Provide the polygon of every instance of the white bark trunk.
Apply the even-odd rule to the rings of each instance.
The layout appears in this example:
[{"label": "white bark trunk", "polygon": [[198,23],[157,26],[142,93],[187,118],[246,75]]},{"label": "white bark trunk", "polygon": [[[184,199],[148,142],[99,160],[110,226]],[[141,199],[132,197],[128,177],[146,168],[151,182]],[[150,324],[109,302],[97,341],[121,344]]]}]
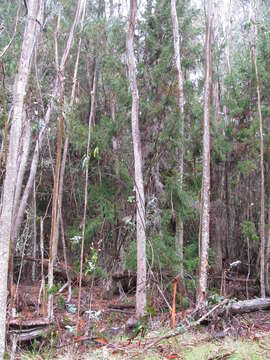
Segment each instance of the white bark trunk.
[{"label": "white bark trunk", "polygon": [[1,230],[0,237],[0,267],[1,271],[0,292],[0,360],[4,357],[5,346],[6,320],[7,283],[9,254],[9,247],[11,235],[13,204],[17,174],[17,167],[18,153],[22,128],[22,120],[24,100],[26,92],[26,88],[30,71],[31,58],[35,43],[36,26],[39,26],[36,20],[38,13],[39,5],[39,1],[35,0],[28,0],[28,15],[24,35],[18,72],[15,82],[13,94],[13,104],[14,108],[10,134],[10,139],[6,169],[6,174],[3,189],[3,204],[0,219],[0,226]]},{"label": "white bark trunk", "polygon": [[264,167],[264,146],[263,125],[263,121],[261,107],[261,103],[260,86],[258,69],[257,64],[257,53],[256,49],[257,33],[257,21],[258,5],[257,0],[255,0],[254,5],[254,19],[253,23],[254,25],[254,42],[255,43],[251,44],[252,48],[256,79],[257,101],[259,119],[260,141],[260,159],[261,181],[261,204],[260,227],[260,238],[261,242],[260,257],[260,275],[261,293],[261,297],[264,298],[266,297],[265,279],[265,190]]},{"label": "white bark trunk", "polygon": [[[113,135],[112,139],[112,143],[114,158],[115,172],[115,174],[118,178],[120,169],[118,152],[119,148],[117,136]],[[115,94],[112,93],[114,92],[111,92],[110,97],[110,104],[112,121],[115,125],[116,119],[115,115],[116,103],[116,98]]]},{"label": "white bark trunk", "polygon": [[[184,157],[184,148],[183,144],[184,134],[184,93],[183,78],[181,66],[180,43],[179,31],[179,27],[176,6],[176,0],[171,0],[171,13],[173,29],[174,47],[174,51],[176,67],[177,72],[178,92],[178,98],[177,96],[178,103],[178,107],[180,115],[180,129],[181,145],[179,151],[178,157],[179,177],[179,186],[182,191],[183,185]],[[179,214],[177,216],[178,218],[176,222],[176,252],[179,258],[180,264],[180,275],[182,279],[184,278],[183,257],[184,234],[183,231],[183,222]]]},{"label": "white bark trunk", "polygon": [[136,18],[137,4],[136,0],[130,0],[130,4],[129,25],[126,39],[127,61],[129,73],[129,80],[132,93],[132,132],[134,156],[135,177],[136,197],[136,204],[137,208],[136,212],[137,248],[137,277],[136,300],[136,314],[137,318],[141,318],[143,316],[146,305],[146,244],[145,223],[146,225],[145,216],[145,202],[144,187],[142,169],[142,158],[141,145],[138,114],[139,116],[139,98],[136,79],[136,67],[134,49],[134,34],[136,23]]},{"label": "white bark trunk", "polygon": [[203,129],[203,168],[202,191],[202,201],[201,230],[199,274],[197,296],[197,307],[199,308],[204,306],[205,304],[207,293],[208,267],[209,238],[210,232],[209,225],[210,227],[210,180],[210,119],[211,75],[211,32],[213,18],[212,7],[212,0],[208,0],[207,22],[206,29],[205,58],[205,73],[204,96],[204,106]]},{"label": "white bark trunk", "polygon": [[16,181],[16,187],[14,201],[14,205],[13,203],[14,209],[14,214],[16,214],[18,210],[19,202],[21,194],[23,181],[27,163],[29,155],[30,150],[31,136],[31,132],[30,119],[25,119],[24,129],[21,138],[20,154],[19,155],[17,167],[18,167],[18,173]]}]

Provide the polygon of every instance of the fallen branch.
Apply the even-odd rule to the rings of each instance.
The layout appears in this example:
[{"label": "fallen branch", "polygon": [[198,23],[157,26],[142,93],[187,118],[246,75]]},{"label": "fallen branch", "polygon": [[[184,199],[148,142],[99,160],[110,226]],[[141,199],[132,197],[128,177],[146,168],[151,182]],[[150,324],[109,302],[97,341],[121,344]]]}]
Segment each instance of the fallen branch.
[{"label": "fallen branch", "polygon": [[154,346],[155,346],[162,341],[171,338],[175,337],[182,334],[187,329],[189,329],[198,325],[202,322],[214,312],[219,308],[223,307],[223,306],[229,302],[229,299],[225,299],[219,304],[215,306],[209,311],[194,323],[190,323],[187,328],[185,329],[182,327],[180,327],[177,331],[173,332],[171,332],[168,334],[161,337],[155,341],[149,344],[144,350],[144,351],[149,349]]}]

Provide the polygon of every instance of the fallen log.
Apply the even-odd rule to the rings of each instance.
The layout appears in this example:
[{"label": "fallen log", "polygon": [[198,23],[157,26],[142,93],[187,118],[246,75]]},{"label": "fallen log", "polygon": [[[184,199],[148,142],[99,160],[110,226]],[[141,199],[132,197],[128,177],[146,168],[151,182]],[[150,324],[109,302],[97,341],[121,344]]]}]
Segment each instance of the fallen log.
[{"label": "fallen log", "polygon": [[9,332],[9,334],[10,338],[14,340],[15,337],[17,343],[18,340],[19,342],[28,341],[35,339],[39,337],[43,337],[47,335],[51,332],[51,327],[47,326],[47,327],[23,330],[13,330]]},{"label": "fallen log", "polygon": [[47,318],[30,319],[14,318],[10,318],[8,321],[9,326],[18,326],[22,328],[23,327],[25,328],[33,326],[45,326],[54,323]]},{"label": "fallen log", "polygon": [[229,305],[228,304],[228,309],[231,314],[234,315],[252,312],[262,310],[266,310],[270,309],[270,298],[256,298],[258,299],[246,300],[242,301],[234,302]]}]

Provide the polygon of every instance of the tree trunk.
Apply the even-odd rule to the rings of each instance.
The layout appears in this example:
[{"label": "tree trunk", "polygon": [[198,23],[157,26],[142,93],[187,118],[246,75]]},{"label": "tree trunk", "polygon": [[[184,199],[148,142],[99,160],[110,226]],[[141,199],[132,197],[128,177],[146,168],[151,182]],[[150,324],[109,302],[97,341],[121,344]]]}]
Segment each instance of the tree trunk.
[{"label": "tree trunk", "polygon": [[[32,255],[35,259],[36,258],[37,248],[37,229],[36,222],[37,218],[36,199],[36,188],[35,183],[34,181],[33,192],[33,226],[32,251]],[[35,262],[33,262],[32,267],[32,281],[35,282],[36,278],[36,266]]]},{"label": "tree trunk", "polygon": [[14,209],[13,211],[15,216],[18,210],[21,194],[23,181],[27,163],[29,155],[30,150],[31,136],[31,128],[30,119],[27,118],[25,113],[25,116],[24,127],[21,140],[20,153],[21,154],[18,159],[18,163],[17,166],[18,170],[18,174],[16,180],[16,186],[14,202],[13,207],[14,205]]},{"label": "tree trunk", "polygon": [[[55,170],[54,181],[52,208],[51,233],[50,237],[49,256],[48,279],[48,288],[50,292],[53,286],[53,266],[57,255],[58,239],[56,236],[58,206],[59,184],[59,179],[61,159],[62,143],[64,123],[63,116],[63,95],[64,97],[63,88],[63,79],[59,79],[60,83],[62,83],[60,92],[60,106],[59,123],[57,143],[57,154]],[[51,291],[48,298],[48,315],[51,320],[53,317],[53,295]],[[61,76],[59,72],[59,76]]]},{"label": "tree trunk", "polygon": [[96,100],[98,73],[98,65],[96,61],[95,65],[94,74],[93,87],[91,93],[91,106],[88,124],[88,138],[86,156],[85,182],[84,197],[84,207],[82,225],[81,253],[80,254],[80,265],[79,284],[78,297],[77,314],[77,318],[76,331],[78,336],[79,332],[80,318],[81,293],[81,289],[83,272],[83,264],[84,248],[85,238],[86,216],[87,212],[88,192],[88,184],[90,152],[91,135],[92,125],[94,121],[95,113]]},{"label": "tree trunk", "polygon": [[261,293],[261,297],[266,297],[265,284],[265,190],[264,167],[264,146],[263,125],[263,121],[261,107],[261,103],[260,86],[258,70],[257,63],[257,51],[256,47],[257,35],[257,21],[258,5],[257,0],[255,1],[254,16],[254,35],[253,44],[251,44],[255,70],[256,80],[257,102],[259,119],[260,141],[260,160],[261,182],[261,195],[260,208],[261,212],[260,219],[260,238],[261,242],[260,259],[260,273]]},{"label": "tree trunk", "polygon": [[[114,160],[115,175],[116,175],[118,179],[119,176],[120,166],[119,162],[119,158],[118,151],[119,149],[117,136],[113,135],[112,139],[112,143]],[[110,104],[112,121],[115,125],[116,120],[115,116],[116,102],[116,97],[114,93],[112,91],[110,94]]]},{"label": "tree trunk", "polygon": [[10,133],[10,139],[6,169],[6,174],[3,187],[3,204],[0,219],[0,225],[1,229],[0,238],[0,266],[1,270],[0,293],[0,358],[4,358],[5,344],[5,336],[7,289],[8,262],[9,260],[9,247],[11,235],[13,204],[17,174],[17,166],[18,154],[22,129],[22,119],[25,93],[31,68],[31,58],[35,43],[36,37],[36,27],[39,26],[36,20],[38,13],[39,5],[39,1],[35,0],[28,0],[28,15],[24,35],[18,72],[15,82],[13,95],[14,103],[13,116]]},{"label": "tree trunk", "polygon": [[212,10],[212,0],[208,0],[207,18],[206,27],[205,58],[205,73],[204,96],[204,106],[203,129],[203,172],[202,185],[201,228],[200,251],[199,277],[198,281],[197,298],[196,306],[199,308],[205,306],[207,291],[208,267],[209,236],[210,214],[209,215],[210,205],[210,100],[211,96],[210,92],[211,86],[211,33],[213,17]]},{"label": "tree trunk", "polygon": [[[180,115],[180,139],[181,143],[178,155],[179,185],[181,191],[183,187],[184,153],[184,148],[183,144],[184,134],[184,93],[183,78],[181,66],[180,46],[179,31],[179,27],[176,6],[176,0],[171,0],[171,13],[173,30],[174,46],[174,53],[177,73],[178,89],[177,96],[178,94],[178,108]],[[182,279],[184,278],[183,257],[184,234],[183,233],[183,222],[179,214],[176,214],[178,218],[176,222],[176,252],[179,258],[180,266],[180,275]]]},{"label": "tree trunk", "polygon": [[130,0],[130,5],[129,22],[126,40],[127,62],[128,66],[130,87],[132,94],[132,112],[131,116],[132,124],[132,133],[134,156],[135,177],[136,197],[136,213],[137,249],[137,277],[136,300],[136,314],[137,318],[141,318],[143,316],[146,305],[146,254],[145,213],[145,200],[142,167],[142,156],[139,123],[139,97],[136,79],[136,68],[134,48],[134,34],[136,23],[137,0]]}]

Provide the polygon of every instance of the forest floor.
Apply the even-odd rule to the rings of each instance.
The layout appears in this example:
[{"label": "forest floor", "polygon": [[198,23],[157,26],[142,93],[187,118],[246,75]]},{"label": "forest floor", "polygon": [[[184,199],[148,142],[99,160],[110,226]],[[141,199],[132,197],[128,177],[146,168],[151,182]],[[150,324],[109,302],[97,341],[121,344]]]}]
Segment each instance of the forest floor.
[{"label": "forest floor", "polygon": [[[55,359],[59,360],[86,359],[104,360],[115,359],[136,359],[140,360],[177,359],[195,360],[242,359],[252,360],[261,359],[270,359],[270,311],[258,311],[250,314],[238,315],[232,318],[194,327],[176,328],[179,335],[175,336],[170,326],[170,312],[157,313],[150,316],[147,324],[143,322],[140,333],[134,338],[134,330],[127,332],[126,327],[127,320],[133,317],[135,313],[134,304],[135,300],[134,296],[121,297],[117,295],[109,300],[103,299],[103,289],[95,286],[92,297],[86,288],[83,289],[80,323],[81,336],[75,337],[76,321],[76,296],[73,297],[69,307],[65,306],[63,294],[55,295],[55,322],[50,327],[47,338],[43,337],[17,343],[16,359]],[[39,317],[36,312],[36,306],[39,288],[31,286],[21,286],[19,290],[19,298],[23,299],[20,307],[17,319],[21,319],[20,325],[16,327],[9,325],[9,339],[15,331],[32,331],[32,328],[23,330],[23,324]],[[190,314],[191,310],[177,312],[176,323],[180,323]],[[163,336],[168,338],[162,340]],[[10,354],[12,353],[10,343]],[[36,324],[33,329],[37,329]]]}]

